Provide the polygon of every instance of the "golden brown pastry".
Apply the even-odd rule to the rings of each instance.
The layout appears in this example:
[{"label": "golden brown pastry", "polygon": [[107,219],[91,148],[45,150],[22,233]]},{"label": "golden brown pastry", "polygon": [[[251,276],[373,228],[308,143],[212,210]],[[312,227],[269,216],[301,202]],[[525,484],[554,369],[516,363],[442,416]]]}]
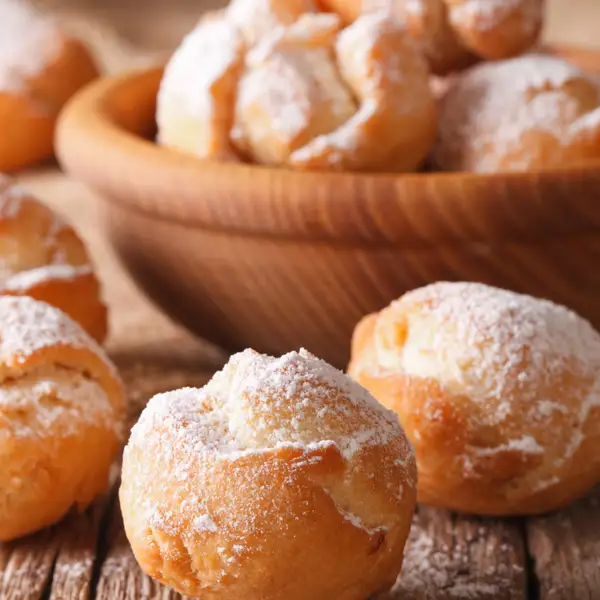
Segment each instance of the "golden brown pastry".
[{"label": "golden brown pastry", "polygon": [[107,309],[101,299],[100,287],[84,244],[73,229],[49,209],[21,188],[15,185],[6,176],[0,175],[0,294],[21,296],[26,295],[48,303],[60,309],[76,321],[93,337],[101,343],[105,338],[107,331]]},{"label": "golden brown pastry", "polygon": [[347,122],[356,111],[356,104],[335,65],[332,51],[340,25],[339,19],[333,15],[306,15],[288,28],[281,28],[271,37],[254,49],[247,57],[246,70],[239,84],[232,140],[242,154],[254,162],[273,165],[282,165],[289,162],[291,154],[322,134],[326,134]]},{"label": "golden brown pastry", "polygon": [[519,55],[531,48],[538,40],[543,23],[545,0],[444,0],[448,8],[450,23],[463,44],[480,57],[490,60],[503,59]]},{"label": "golden brown pastry", "polygon": [[255,45],[264,37],[270,34],[279,27],[286,27],[291,25],[303,14],[316,12],[317,8],[314,0],[231,0],[227,8],[227,17],[241,32],[249,48]]},{"label": "golden brown pastry", "polygon": [[120,501],[127,536],[142,570],[185,595],[232,600],[363,600],[392,586],[400,569],[415,502],[416,469],[413,454],[395,415],[381,406],[363,389],[337,370],[306,352],[293,352],[277,359],[248,350],[235,356],[203,389],[186,388],[153,397],[132,430],[124,455]]},{"label": "golden brown pastry", "polygon": [[363,15],[340,33],[335,44],[335,54],[341,79],[359,103],[356,112],[342,124],[330,123],[329,130],[313,138],[291,154],[289,164],[296,168],[325,170],[376,171],[402,172],[416,170],[428,153],[436,134],[436,111],[434,98],[429,83],[429,73],[425,62],[416,50],[412,40],[394,19],[380,13]]},{"label": "golden brown pastry", "polygon": [[460,283],[438,283],[409,293],[377,314],[366,317],[355,329],[349,373],[381,402],[397,412],[416,453],[419,472],[419,501],[464,512],[494,515],[534,514],[552,510],[567,504],[590,489],[600,478],[600,336],[586,320],[565,308],[550,302],[478,284]]},{"label": "golden brown pastry", "polygon": [[204,17],[193,31],[188,35],[167,65],[158,96],[157,104],[158,142],[165,146],[201,157],[222,160],[236,160],[228,135],[232,125],[237,81],[242,68],[245,44],[240,30],[226,19],[223,12],[213,12]]},{"label": "golden brown pastry", "polygon": [[67,100],[80,88],[98,75],[98,70],[88,50],[83,43],[63,33],[51,19],[39,14],[25,2],[18,0],[4,0],[0,7],[0,130],[0,171],[10,172],[52,156],[54,128],[58,113]]},{"label": "golden brown pastry", "polygon": [[0,300],[0,367],[2,374],[0,385],[0,542],[17,538],[57,522],[73,507],[83,511],[106,487],[109,469],[120,445],[123,424],[124,398],[120,381],[113,366],[95,342],[73,321],[57,309],[27,297],[18,298],[2,296]]},{"label": "golden brown pastry", "polygon": [[496,172],[501,171],[522,171],[556,167],[571,167],[600,157],[600,80],[583,72],[577,67],[559,58],[539,55],[530,55],[502,62],[481,64],[453,78],[439,105],[439,126],[438,139],[433,151],[433,160],[439,169],[452,171]]},{"label": "golden brown pastry", "polygon": [[544,0],[319,0],[320,9],[339,13],[346,23],[351,23],[363,13],[383,11],[389,13],[406,27],[427,58],[433,72],[440,75],[469,66],[479,58],[490,59],[508,58],[523,53],[537,42],[543,21]]},{"label": "golden brown pastry", "polygon": [[[206,159],[227,160],[243,159],[253,163],[317,170],[388,171],[414,171],[427,155],[435,138],[436,118],[427,65],[402,27],[386,14],[366,15],[344,30],[337,15],[309,12],[299,15],[298,11],[312,8],[312,3],[251,0],[236,0],[229,9],[202,21],[194,32],[185,40],[168,65],[159,93],[157,114],[159,143]],[[270,22],[272,27],[259,27]]]}]

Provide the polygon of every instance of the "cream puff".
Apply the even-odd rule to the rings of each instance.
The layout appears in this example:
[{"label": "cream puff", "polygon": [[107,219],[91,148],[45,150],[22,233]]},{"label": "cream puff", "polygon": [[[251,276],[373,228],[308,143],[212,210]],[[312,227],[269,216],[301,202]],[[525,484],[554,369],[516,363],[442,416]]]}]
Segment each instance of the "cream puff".
[{"label": "cream puff", "polygon": [[418,501],[463,512],[492,515],[536,514],[562,507],[588,491],[600,478],[600,336],[588,322],[566,308],[547,301],[475,283],[437,283],[406,294],[379,313],[365,317],[355,329],[349,374],[387,407],[396,411],[415,450],[419,471]]},{"label": "cream puff", "polygon": [[76,91],[99,75],[95,61],[84,43],[64,32],[52,18],[39,13],[27,3],[16,0],[4,0],[0,6],[0,131],[0,171],[9,172],[36,163],[53,155],[53,139],[56,120],[60,110]]},{"label": "cream puff", "polygon": [[98,342],[103,342],[107,333],[107,309],[101,298],[100,286],[85,245],[71,226],[21,187],[15,184],[6,176],[0,175],[0,294],[18,296],[26,295],[48,303],[60,309],[76,321]]},{"label": "cream puff", "polygon": [[203,389],[183,388],[152,398],[133,429],[124,454],[120,499],[126,534],[143,571],[185,595],[236,600],[362,600],[392,587],[401,568],[404,545],[410,528],[416,493],[416,467],[412,450],[394,414],[381,406],[367,391],[334,368],[303,350],[274,358],[248,350],[236,355]]},{"label": "cream puff", "polygon": [[0,541],[12,540],[57,522],[71,509],[83,510],[107,487],[109,470],[120,447],[124,423],[124,396],[121,383],[114,367],[100,348],[77,324],[59,310],[30,298],[0,296],[0,366],[2,373],[0,384]]},{"label": "cream puff", "polygon": [[454,77],[439,104],[438,138],[433,150],[433,161],[439,169],[447,171],[494,172],[503,171],[528,171],[549,168],[573,167],[600,158],[600,79],[559,58],[541,55],[528,55],[520,58],[494,63],[483,63]]},{"label": "cream puff", "polygon": [[322,9],[340,14],[346,23],[351,23],[364,13],[377,12],[388,13],[404,25],[427,58],[433,72],[439,76],[462,69],[481,59],[502,59],[516,56],[533,47],[538,40],[543,23],[545,0],[318,0]]}]

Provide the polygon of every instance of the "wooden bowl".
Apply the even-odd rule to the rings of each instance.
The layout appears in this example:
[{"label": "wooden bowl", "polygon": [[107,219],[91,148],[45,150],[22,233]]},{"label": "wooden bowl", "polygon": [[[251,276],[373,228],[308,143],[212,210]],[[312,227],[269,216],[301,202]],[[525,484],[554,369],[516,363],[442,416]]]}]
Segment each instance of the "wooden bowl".
[{"label": "wooden bowl", "polygon": [[[303,346],[340,367],[347,363],[350,336],[358,319],[368,312],[378,310],[408,290],[439,280],[475,280],[551,299],[567,305],[600,326],[600,162],[571,170],[513,174],[430,174],[396,175],[306,173],[255,166],[208,163],[163,149],[153,143],[155,101],[161,70],[102,80],[80,93],[63,113],[58,132],[58,154],[67,170],[102,194],[109,204],[108,236],[135,280],[166,312],[195,333],[232,351],[248,347],[276,354]],[[567,50],[569,57],[600,69],[600,54]]]}]

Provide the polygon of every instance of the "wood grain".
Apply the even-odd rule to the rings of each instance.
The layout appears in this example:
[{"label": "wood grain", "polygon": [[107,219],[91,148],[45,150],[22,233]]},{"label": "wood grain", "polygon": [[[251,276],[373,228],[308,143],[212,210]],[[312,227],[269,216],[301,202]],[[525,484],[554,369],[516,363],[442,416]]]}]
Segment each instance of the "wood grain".
[{"label": "wood grain", "polygon": [[56,528],[52,528],[34,535],[0,546],[0,599],[5,600],[37,600],[42,598],[52,575],[53,568],[59,545],[59,535]]},{"label": "wood grain", "polygon": [[446,511],[425,507],[418,507],[406,552],[402,575],[388,600],[455,600],[459,598],[483,600],[524,600],[526,596],[526,566],[524,542],[520,526],[514,522],[497,520],[486,520],[454,515]]},{"label": "wood grain", "polygon": [[538,583],[540,600],[571,600],[575,599],[596,600],[600,599],[600,490],[596,490],[591,496],[578,502],[569,508],[551,515],[529,520],[527,526],[528,542],[535,569],[535,574]]},{"label": "wood grain", "polygon": [[140,599],[149,600],[169,600],[176,597],[160,585],[142,573],[136,562],[124,532],[118,502],[116,502],[113,507],[108,538],[108,551],[101,568],[96,593],[96,600],[136,600]]},{"label": "wood grain", "polygon": [[101,526],[107,509],[109,505],[110,494],[95,502],[94,506],[82,514],[69,516],[57,529],[59,548],[54,567],[49,596],[50,600],[86,600],[91,597],[94,568],[99,557],[98,552],[103,531]]}]

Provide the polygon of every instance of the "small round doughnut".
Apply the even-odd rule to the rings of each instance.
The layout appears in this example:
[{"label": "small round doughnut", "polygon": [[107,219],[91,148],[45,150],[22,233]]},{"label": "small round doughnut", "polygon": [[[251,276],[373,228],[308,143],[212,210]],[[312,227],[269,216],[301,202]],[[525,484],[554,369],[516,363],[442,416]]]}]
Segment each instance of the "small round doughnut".
[{"label": "small round doughnut", "polygon": [[534,46],[539,37],[543,23],[545,0],[444,0],[448,6],[450,23],[464,45],[480,57],[489,60],[496,60],[517,56]]},{"label": "small round doughnut", "polygon": [[232,139],[239,153],[251,160],[260,164],[279,165],[288,163],[292,153],[320,135],[330,132],[351,118],[356,110],[354,99],[337,71],[333,55],[336,34],[340,26],[339,18],[334,15],[320,15],[306,14],[288,28],[279,28],[255,47],[246,60],[246,70],[239,85]]},{"label": "small round doughnut", "polygon": [[443,0],[319,0],[320,8],[340,15],[346,25],[352,23],[361,15],[367,13],[387,13],[403,25],[417,43],[420,50],[425,56],[433,73],[441,75],[466,67],[476,62],[476,58],[459,39],[449,21],[447,7]]},{"label": "small round doughnut", "polygon": [[364,14],[339,34],[335,48],[338,69],[343,80],[359,103],[358,110],[341,125],[330,124],[329,131],[317,136],[291,154],[290,165],[297,169],[405,172],[415,170],[425,159],[435,139],[436,131],[436,105],[430,86],[427,64],[416,48],[412,39],[398,22],[384,13]]},{"label": "small round doughnut", "polygon": [[100,286],[85,246],[72,227],[40,202],[5,176],[0,174],[0,295],[29,296],[57,307],[76,321],[98,342],[103,342],[107,333],[107,309],[101,298]]},{"label": "small round doughnut", "polygon": [[242,33],[248,48],[252,48],[264,37],[269,35],[280,26],[290,26],[303,14],[316,12],[316,3],[312,0],[232,0],[227,8],[227,14],[230,21],[239,28]]},{"label": "small round doughnut", "polygon": [[204,16],[196,27],[185,39],[167,65],[158,94],[157,105],[158,142],[166,147],[196,155],[201,158],[235,161],[236,156],[228,139],[233,120],[236,87],[243,63],[245,44],[240,30],[226,19],[224,12],[213,12]]},{"label": "small round doughnut", "polygon": [[502,171],[521,171],[572,166],[600,157],[600,79],[583,72],[577,67],[559,58],[540,55],[528,55],[515,59],[493,63],[482,63],[454,77],[439,105],[438,139],[433,149],[433,160],[440,169],[450,171],[493,172]]},{"label": "small round doughnut", "polygon": [[302,350],[275,359],[249,350],[233,356],[227,365],[202,389],[185,388],[152,398],[133,429],[124,453],[120,499],[126,534],[143,571],[187,596],[229,600],[363,600],[391,587],[398,575],[415,505],[416,467],[412,450],[394,414],[377,403],[363,388],[332,367]]},{"label": "small round doughnut", "polygon": [[571,311],[551,302],[474,283],[437,283],[406,294],[379,313],[366,317],[355,329],[349,374],[386,406],[396,411],[415,450],[419,471],[418,501],[459,511],[488,515],[540,514],[567,505],[595,485],[600,477],[600,336],[589,323]]},{"label": "small round doughnut", "polygon": [[124,397],[121,384],[115,369],[101,349],[77,324],[59,310],[30,298],[0,296],[0,542],[15,539],[57,522],[72,508],[83,510],[107,487],[109,469],[120,446],[124,419]]},{"label": "small round doughnut", "polygon": [[479,59],[497,59],[513,57],[529,49],[537,42],[543,22],[545,0],[319,0],[320,9],[339,13],[347,24],[357,19],[361,14],[375,12],[387,12],[404,25],[428,60],[432,72],[437,75],[443,75],[469,66]]},{"label": "small round doughnut", "polygon": [[58,113],[70,97],[83,86],[98,76],[98,69],[86,46],[80,41],[63,33],[52,19],[40,14],[27,3],[16,0],[4,0],[0,9],[0,130],[0,171],[9,172],[35,163],[52,156],[54,128]]}]

